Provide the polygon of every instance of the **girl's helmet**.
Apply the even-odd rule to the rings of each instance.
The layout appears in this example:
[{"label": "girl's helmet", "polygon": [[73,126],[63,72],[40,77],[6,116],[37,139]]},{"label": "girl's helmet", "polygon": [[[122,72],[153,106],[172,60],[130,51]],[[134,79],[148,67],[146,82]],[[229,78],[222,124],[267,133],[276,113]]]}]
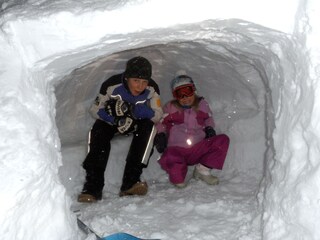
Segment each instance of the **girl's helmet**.
[{"label": "girl's helmet", "polygon": [[186,97],[190,97],[191,96],[195,93],[196,89],[195,85],[191,77],[187,75],[185,71],[183,70],[181,70],[176,73],[176,77],[171,81],[171,88],[173,96],[177,99],[180,99],[186,96]]}]

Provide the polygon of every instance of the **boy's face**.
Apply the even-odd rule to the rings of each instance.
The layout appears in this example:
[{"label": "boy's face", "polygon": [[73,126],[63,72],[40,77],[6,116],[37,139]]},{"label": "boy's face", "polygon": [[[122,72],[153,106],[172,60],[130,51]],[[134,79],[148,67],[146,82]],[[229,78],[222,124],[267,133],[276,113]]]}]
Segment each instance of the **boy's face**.
[{"label": "boy's face", "polygon": [[130,91],[133,96],[138,96],[140,94],[147,88],[148,84],[148,80],[136,78],[128,78],[127,80],[128,86]]}]

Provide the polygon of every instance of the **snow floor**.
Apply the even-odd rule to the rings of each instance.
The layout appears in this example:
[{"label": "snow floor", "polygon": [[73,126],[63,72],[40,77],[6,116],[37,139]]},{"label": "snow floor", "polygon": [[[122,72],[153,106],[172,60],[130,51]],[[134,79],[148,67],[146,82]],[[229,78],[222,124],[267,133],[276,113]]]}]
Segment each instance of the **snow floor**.
[{"label": "snow floor", "polygon": [[[234,171],[230,172],[212,172],[220,178],[220,184],[216,186],[211,186],[192,178],[193,167],[190,167],[187,175],[188,185],[185,189],[177,189],[169,183],[167,175],[163,172],[157,180],[148,181],[149,189],[148,194],[142,197],[136,196],[118,197],[119,184],[109,184],[105,186],[102,200],[92,204],[80,203],[76,202],[77,191],[81,190],[82,184],[74,183],[77,187],[73,188],[72,205],[71,210],[81,214],[79,218],[91,227],[97,234],[103,237],[118,232],[125,232],[143,238],[152,238],[176,240],[188,239],[197,240],[227,239],[252,240],[261,239],[261,211],[258,206],[257,195],[260,180],[256,177]],[[69,154],[74,153],[77,147],[69,148]],[[83,235],[83,239],[90,240],[95,237]],[[67,154],[68,150],[66,148],[63,153]]]}]

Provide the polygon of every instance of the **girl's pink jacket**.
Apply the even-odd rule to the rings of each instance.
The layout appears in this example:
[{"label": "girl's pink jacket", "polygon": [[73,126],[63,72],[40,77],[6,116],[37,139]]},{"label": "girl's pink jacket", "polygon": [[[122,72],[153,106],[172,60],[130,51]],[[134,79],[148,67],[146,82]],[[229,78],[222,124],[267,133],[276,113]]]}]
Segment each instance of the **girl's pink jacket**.
[{"label": "girl's pink jacket", "polygon": [[196,111],[194,108],[187,108],[185,109],[176,107],[172,102],[167,103],[164,107],[164,112],[163,119],[157,124],[157,128],[158,132],[165,132],[168,137],[168,147],[173,146],[177,146],[187,148],[189,148],[199,142],[205,138],[205,134],[204,129],[207,126],[212,126],[214,129],[214,121],[212,116],[212,112],[206,100],[202,98]]}]

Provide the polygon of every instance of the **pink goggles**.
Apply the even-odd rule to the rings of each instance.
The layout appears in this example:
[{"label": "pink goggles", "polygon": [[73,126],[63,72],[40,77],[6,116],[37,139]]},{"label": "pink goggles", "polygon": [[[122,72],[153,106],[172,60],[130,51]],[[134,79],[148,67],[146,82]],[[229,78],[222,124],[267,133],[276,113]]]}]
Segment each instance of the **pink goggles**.
[{"label": "pink goggles", "polygon": [[195,89],[193,85],[191,83],[190,85],[186,85],[179,87],[173,91],[173,95],[176,99],[180,100],[178,99],[183,99],[185,97],[190,97],[194,95],[195,91]]}]

